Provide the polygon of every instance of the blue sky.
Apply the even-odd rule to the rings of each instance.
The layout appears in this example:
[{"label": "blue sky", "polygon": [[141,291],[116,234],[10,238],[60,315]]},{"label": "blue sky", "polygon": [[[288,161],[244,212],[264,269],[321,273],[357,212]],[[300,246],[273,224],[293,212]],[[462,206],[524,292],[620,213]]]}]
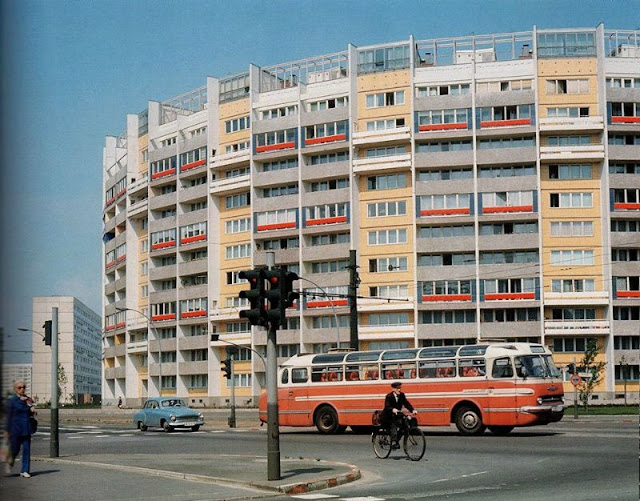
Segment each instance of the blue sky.
[{"label": "blue sky", "polygon": [[17,330],[18,326],[31,328],[31,299],[38,295],[73,295],[99,313],[101,309],[101,241],[102,151],[105,135],[118,135],[125,130],[126,114],[142,112],[149,100],[163,101],[206,84],[206,76],[221,77],[247,70],[249,63],[265,66],[345,50],[349,42],[357,46],[407,39],[411,34],[422,39],[530,30],[534,24],[541,28],[568,27],[594,27],[602,21],[607,28],[640,29],[640,0],[555,1],[497,0],[402,1],[386,0],[320,1],[296,0],[244,1],[155,0],[88,1],[64,0],[8,0],[0,3],[2,66],[2,173],[0,180],[2,234],[0,258],[0,323],[5,333],[5,362],[30,362],[30,336]]}]

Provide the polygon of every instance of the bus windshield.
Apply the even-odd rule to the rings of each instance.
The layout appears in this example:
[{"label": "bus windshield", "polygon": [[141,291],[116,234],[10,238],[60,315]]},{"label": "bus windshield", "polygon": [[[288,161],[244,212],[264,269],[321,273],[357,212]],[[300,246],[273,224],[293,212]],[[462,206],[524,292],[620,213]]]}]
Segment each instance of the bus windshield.
[{"label": "bus windshield", "polygon": [[561,377],[561,372],[554,364],[551,355],[526,355],[515,357],[516,370],[519,377],[531,376],[534,377]]}]

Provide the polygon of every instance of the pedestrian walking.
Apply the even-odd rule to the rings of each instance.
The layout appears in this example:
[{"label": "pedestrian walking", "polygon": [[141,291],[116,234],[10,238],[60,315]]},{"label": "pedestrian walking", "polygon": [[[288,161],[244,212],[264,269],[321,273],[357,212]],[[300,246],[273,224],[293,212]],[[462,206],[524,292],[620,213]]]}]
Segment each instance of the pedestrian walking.
[{"label": "pedestrian walking", "polygon": [[34,431],[32,423],[35,412],[35,406],[33,400],[26,395],[26,383],[22,380],[17,380],[14,384],[14,390],[15,394],[7,401],[6,420],[4,435],[8,440],[12,459],[6,465],[7,473],[10,473],[14,460],[22,448],[22,458],[20,476],[26,478],[30,478],[30,454],[31,436]]},{"label": "pedestrian walking", "polygon": [[123,405],[122,399],[121,395],[120,397],[119,395],[118,400],[117,407],[120,409],[122,409],[122,403]]}]

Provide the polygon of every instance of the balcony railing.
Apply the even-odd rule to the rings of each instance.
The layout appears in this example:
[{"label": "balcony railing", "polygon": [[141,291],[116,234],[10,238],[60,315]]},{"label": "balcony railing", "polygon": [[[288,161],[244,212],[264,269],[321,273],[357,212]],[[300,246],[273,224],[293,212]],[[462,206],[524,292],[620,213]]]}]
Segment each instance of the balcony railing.
[{"label": "balcony railing", "polygon": [[610,322],[607,320],[545,320],[544,325],[545,331],[545,335],[606,335],[610,333]]}]

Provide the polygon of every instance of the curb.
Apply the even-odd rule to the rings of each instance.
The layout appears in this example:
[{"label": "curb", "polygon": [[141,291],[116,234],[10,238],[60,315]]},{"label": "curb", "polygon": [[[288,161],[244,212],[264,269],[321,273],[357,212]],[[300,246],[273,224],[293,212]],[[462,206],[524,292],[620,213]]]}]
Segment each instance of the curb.
[{"label": "curb", "polygon": [[[361,472],[357,466],[344,463],[321,460],[307,460],[313,462],[345,466],[351,470],[347,473],[340,474],[333,477],[297,483],[286,484],[278,486],[255,482],[248,482],[225,478],[155,469],[124,465],[73,460],[69,459],[38,457],[32,457],[31,461],[77,465],[121,471],[133,472],[146,475],[208,483],[213,483],[230,486],[238,486],[249,487],[266,491],[287,494],[299,494],[328,488],[352,482],[361,478]],[[284,459],[291,461],[302,461],[303,457],[295,459],[286,457]]]}]

